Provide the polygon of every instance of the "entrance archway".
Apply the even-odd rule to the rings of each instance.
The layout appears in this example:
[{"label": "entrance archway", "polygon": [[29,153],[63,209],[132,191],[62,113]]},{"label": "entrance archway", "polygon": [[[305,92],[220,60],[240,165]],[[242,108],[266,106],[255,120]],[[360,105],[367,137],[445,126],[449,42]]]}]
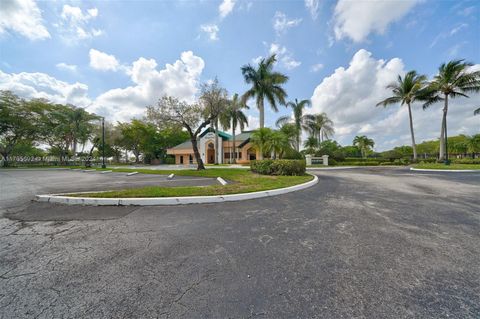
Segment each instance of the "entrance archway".
[{"label": "entrance archway", "polygon": [[249,148],[247,151],[247,159],[251,161],[252,160],[256,160],[256,150],[253,148]]}]

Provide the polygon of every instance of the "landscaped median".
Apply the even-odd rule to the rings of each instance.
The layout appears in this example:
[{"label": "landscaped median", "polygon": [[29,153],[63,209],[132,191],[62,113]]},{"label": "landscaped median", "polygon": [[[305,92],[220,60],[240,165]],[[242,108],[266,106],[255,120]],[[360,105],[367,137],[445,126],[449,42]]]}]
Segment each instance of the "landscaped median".
[{"label": "landscaped median", "polygon": [[412,165],[411,170],[426,171],[449,171],[460,172],[458,171],[467,172],[480,172],[480,164],[463,164],[451,163],[450,165],[446,165],[442,163],[421,163]]},{"label": "landscaped median", "polygon": [[220,177],[229,182],[226,186],[221,185],[178,187],[172,187],[152,186],[100,192],[94,192],[51,195],[38,195],[36,200],[70,204],[115,205],[172,205],[192,203],[222,202],[264,197],[283,194],[312,186],[317,183],[318,177],[307,174],[296,176],[279,176],[261,175],[245,169],[225,169],[221,168],[202,170],[175,170],[121,169],[110,169],[114,172],[137,172],[145,174],[155,174],[166,175],[173,174],[181,176],[208,177],[214,178]]}]

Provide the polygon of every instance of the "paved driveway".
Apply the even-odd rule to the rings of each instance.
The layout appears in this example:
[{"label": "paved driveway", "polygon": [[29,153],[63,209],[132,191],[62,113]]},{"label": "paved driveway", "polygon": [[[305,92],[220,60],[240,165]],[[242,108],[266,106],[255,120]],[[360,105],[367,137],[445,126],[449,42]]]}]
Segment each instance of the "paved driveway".
[{"label": "paved driveway", "polygon": [[[120,213],[123,208],[114,207],[110,212],[105,207],[71,209],[64,206],[44,206],[22,202],[20,207],[11,207],[3,214],[20,220],[1,218],[0,226],[0,317],[7,318],[294,318],[480,318],[480,173],[413,173],[404,169],[382,168],[363,168],[348,170],[318,171],[320,183],[309,189],[276,197],[239,202],[188,206],[130,208]],[[2,176],[2,184],[20,183],[20,178]],[[81,217],[83,209],[87,217]]]}]

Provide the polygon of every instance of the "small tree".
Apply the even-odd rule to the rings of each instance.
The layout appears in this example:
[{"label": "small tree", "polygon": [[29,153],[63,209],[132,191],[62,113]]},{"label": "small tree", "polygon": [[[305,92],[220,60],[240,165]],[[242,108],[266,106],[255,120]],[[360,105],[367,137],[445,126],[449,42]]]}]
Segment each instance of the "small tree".
[{"label": "small tree", "polygon": [[354,140],[353,141],[353,145],[358,147],[360,150],[363,158],[366,158],[371,149],[375,144],[373,140],[365,136],[355,136]]},{"label": "small tree", "polygon": [[193,103],[195,104],[189,104],[174,97],[164,95],[158,102],[156,106],[147,106],[147,119],[154,122],[159,126],[177,124],[182,126],[188,132],[197,164],[197,170],[203,170],[205,167],[200,155],[197,142],[198,136],[202,131],[206,127],[211,123],[213,119],[217,118],[221,108],[213,108],[206,112],[204,105]]},{"label": "small tree", "polygon": [[271,137],[273,131],[269,128],[260,128],[253,132],[251,136],[251,142],[254,147],[259,151],[259,159],[262,160],[265,153],[268,153],[270,150],[269,146],[269,141]]}]

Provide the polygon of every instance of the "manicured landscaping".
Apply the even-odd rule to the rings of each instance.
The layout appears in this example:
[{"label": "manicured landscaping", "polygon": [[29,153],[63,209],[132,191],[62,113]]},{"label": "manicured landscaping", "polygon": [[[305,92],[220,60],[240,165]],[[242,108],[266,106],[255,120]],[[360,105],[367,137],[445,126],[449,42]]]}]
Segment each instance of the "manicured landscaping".
[{"label": "manicured landscaping", "polygon": [[422,163],[418,164],[412,165],[412,167],[420,169],[433,169],[454,170],[479,170],[480,172],[480,164],[459,164],[453,163],[449,165],[446,165],[442,163]]},{"label": "manicured landscaping", "polygon": [[119,197],[123,198],[146,197],[167,197],[190,196],[201,196],[220,195],[255,192],[287,187],[307,182],[313,179],[312,175],[292,176],[271,176],[256,174],[244,169],[222,169],[224,168],[201,170],[160,170],[138,169],[108,169],[117,172],[132,172],[134,171],[145,174],[158,174],[165,175],[174,174],[179,176],[208,177],[212,178],[221,177],[231,183],[225,186],[220,185],[185,187],[170,187],[152,186],[95,193],[72,194],[71,196],[84,197],[109,198],[114,198]]}]

